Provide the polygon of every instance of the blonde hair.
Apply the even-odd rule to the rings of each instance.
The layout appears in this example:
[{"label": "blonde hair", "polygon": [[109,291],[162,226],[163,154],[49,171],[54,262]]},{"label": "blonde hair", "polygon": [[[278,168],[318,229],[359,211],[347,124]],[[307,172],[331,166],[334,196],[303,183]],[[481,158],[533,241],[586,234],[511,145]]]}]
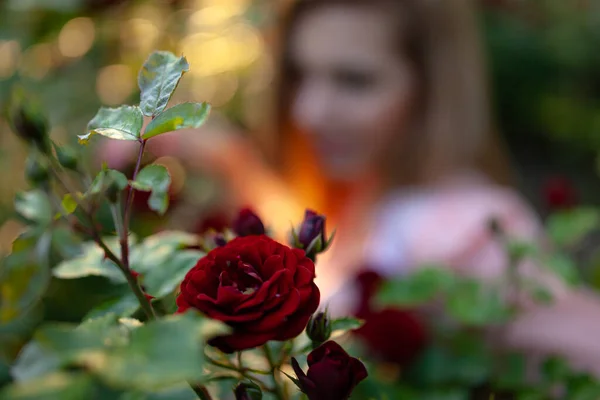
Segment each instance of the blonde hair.
[{"label": "blonde hair", "polygon": [[476,14],[471,0],[300,0],[287,7],[282,42],[280,79],[277,97],[277,130],[279,140],[273,151],[283,165],[299,161],[297,157],[291,156],[290,152],[298,151],[298,140],[293,138],[297,131],[289,115],[289,108],[292,98],[290,69],[287,62],[286,51],[293,28],[302,15],[324,5],[333,4],[367,7],[381,6],[388,7],[398,15],[399,50],[411,61],[420,82],[421,91],[409,134],[398,135],[397,143],[391,146],[382,172],[386,174],[390,185],[423,184],[461,168],[476,168],[503,184],[509,180],[509,173],[500,140],[492,129],[490,118],[488,85],[483,54],[479,39]]}]

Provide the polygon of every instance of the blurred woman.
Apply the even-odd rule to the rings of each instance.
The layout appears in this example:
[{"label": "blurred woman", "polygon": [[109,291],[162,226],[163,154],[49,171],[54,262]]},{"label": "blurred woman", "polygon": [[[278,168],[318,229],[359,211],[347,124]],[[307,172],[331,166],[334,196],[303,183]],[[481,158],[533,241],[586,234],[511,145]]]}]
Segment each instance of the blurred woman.
[{"label": "blurred woman", "polygon": [[[490,122],[486,81],[473,10],[468,0],[300,0],[290,8],[281,46],[281,71],[277,102],[276,137],[266,159],[247,140],[220,132],[191,134],[187,132],[165,136],[175,148],[174,152],[194,166],[221,174],[240,204],[252,204],[268,224],[285,231],[291,220],[299,220],[304,205],[321,211],[338,230],[334,245],[319,261],[316,278],[330,309],[339,314],[353,311],[357,295],[351,279],[365,264],[385,276],[399,276],[424,264],[441,263],[461,273],[492,279],[504,276],[508,262],[504,250],[489,231],[487,222],[494,217],[510,236],[537,241],[542,233],[536,216],[515,191],[505,186],[510,175]],[[524,302],[522,316],[507,329],[504,338],[509,345],[537,353],[562,353],[579,366],[600,372],[600,325],[593,315],[600,315],[600,302],[588,292],[568,290],[562,283],[533,266],[524,266],[523,272],[545,282],[552,289],[556,302],[548,308]]]}]

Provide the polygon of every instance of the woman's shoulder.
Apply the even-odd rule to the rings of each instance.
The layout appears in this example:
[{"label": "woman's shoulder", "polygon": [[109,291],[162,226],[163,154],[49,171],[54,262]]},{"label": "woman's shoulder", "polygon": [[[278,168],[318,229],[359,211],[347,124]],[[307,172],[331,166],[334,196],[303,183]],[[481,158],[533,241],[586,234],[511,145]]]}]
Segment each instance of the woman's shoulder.
[{"label": "woman's shoulder", "polygon": [[372,246],[375,250],[374,262],[380,266],[391,265],[405,265],[404,270],[422,263],[459,263],[485,249],[490,249],[489,245],[493,238],[490,229],[490,221],[497,221],[504,231],[512,237],[530,240],[538,238],[540,234],[540,224],[537,215],[517,191],[511,188],[497,185],[481,177],[463,176],[446,181],[440,185],[401,192],[390,193],[380,206],[372,237]]}]

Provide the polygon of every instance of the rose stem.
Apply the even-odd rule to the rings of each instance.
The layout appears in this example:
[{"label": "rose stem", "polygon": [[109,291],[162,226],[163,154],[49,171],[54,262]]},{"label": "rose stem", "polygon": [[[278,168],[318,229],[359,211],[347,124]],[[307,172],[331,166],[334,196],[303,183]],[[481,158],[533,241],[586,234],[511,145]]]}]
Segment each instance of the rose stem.
[{"label": "rose stem", "polygon": [[[93,239],[103,250],[107,258],[108,258],[115,263],[125,276],[130,288],[138,300],[141,307],[149,319],[154,319],[156,316],[155,312],[150,302],[145,296],[137,281],[133,276],[128,266],[113,253],[102,239],[97,229],[95,221],[93,216],[81,202],[76,195],[72,196],[78,207],[83,211],[83,215],[87,218],[92,230],[91,233]],[[50,158],[53,173],[57,180],[68,193],[76,193],[62,177],[56,164],[56,161]]]},{"label": "rose stem", "polygon": [[270,372],[273,380],[274,386],[274,394],[277,399],[282,400],[287,399],[283,392],[281,387],[278,382],[277,375],[277,366],[273,358],[271,350],[267,344],[262,346],[264,353],[270,367]]},{"label": "rose stem", "polygon": [[198,396],[199,399],[204,400],[212,400],[212,398],[210,394],[205,386],[189,383],[191,387]]}]

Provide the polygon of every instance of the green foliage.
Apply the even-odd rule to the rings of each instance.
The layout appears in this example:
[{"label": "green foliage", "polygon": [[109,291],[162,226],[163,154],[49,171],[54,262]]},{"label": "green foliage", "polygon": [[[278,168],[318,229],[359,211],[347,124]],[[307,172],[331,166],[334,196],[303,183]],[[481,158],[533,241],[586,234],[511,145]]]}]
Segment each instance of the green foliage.
[{"label": "green foliage", "polygon": [[80,143],[84,144],[88,142],[92,135],[97,134],[113,139],[134,141],[139,140],[141,131],[143,124],[143,115],[139,107],[135,106],[129,106],[125,105],[117,108],[101,108],[93,119],[89,123],[87,129],[89,133],[78,136]]},{"label": "green foliage", "polygon": [[332,328],[331,327],[332,332],[341,331],[345,332],[346,331],[354,330],[360,328],[365,322],[357,318],[349,317],[343,317],[335,319],[331,322]]},{"label": "green foliage", "polygon": [[162,215],[165,213],[168,207],[168,191],[171,183],[171,179],[168,171],[164,166],[158,165],[148,165],[140,171],[132,185],[135,189],[145,191],[150,191],[151,194],[148,200],[148,206],[153,210]]},{"label": "green foliage", "polygon": [[[214,335],[228,332],[226,327],[215,321],[206,319],[194,313],[181,314],[142,324],[136,320],[119,319],[112,313],[101,318],[89,320],[76,327],[69,325],[46,325],[36,332],[34,339],[24,350],[15,364],[13,372],[18,382],[31,382],[30,379],[48,379],[65,369],[80,366],[103,382],[113,387],[129,390],[133,389],[147,391],[169,388],[185,380],[196,380],[202,375],[203,361],[203,347],[206,340]],[[7,393],[18,393],[22,386],[18,384],[7,389]]]},{"label": "green foliage", "polygon": [[150,122],[142,136],[142,139],[147,139],[164,133],[187,128],[197,128],[203,125],[210,113],[210,105],[206,103],[184,103],[173,106],[160,114]]},{"label": "green foliage", "polygon": [[[99,247],[97,243],[93,242],[87,242],[82,247],[82,253],[77,257],[63,261],[53,269],[53,275],[62,279],[74,279],[89,276],[99,276],[106,277],[114,283],[125,283],[126,280],[119,268],[114,262],[106,258],[103,249]],[[116,249],[118,244],[116,239],[112,239],[106,243]]]},{"label": "green foliage", "polygon": [[547,230],[548,234],[555,244],[562,247],[569,247],[579,242],[592,231],[600,228],[600,210],[593,208],[579,208],[554,214],[548,219],[547,226]]},{"label": "green foliage", "polygon": [[177,57],[171,53],[162,51],[158,51],[151,54],[140,71],[138,78],[138,84],[141,91],[141,100],[140,107],[144,115],[149,116],[156,116],[161,113],[165,109],[183,74],[189,70],[189,65],[184,57]]},{"label": "green foliage", "polygon": [[432,299],[436,296],[444,293],[453,286],[455,282],[455,278],[451,272],[447,269],[441,268],[431,268],[427,267],[418,270],[414,273],[400,279],[394,279],[386,281],[383,285],[378,294],[378,304],[383,305],[416,306]]},{"label": "green foliage", "polygon": [[31,191],[19,193],[15,199],[15,209],[19,216],[29,223],[44,227],[49,225],[52,221],[52,207],[48,198],[44,191],[37,189]]}]

